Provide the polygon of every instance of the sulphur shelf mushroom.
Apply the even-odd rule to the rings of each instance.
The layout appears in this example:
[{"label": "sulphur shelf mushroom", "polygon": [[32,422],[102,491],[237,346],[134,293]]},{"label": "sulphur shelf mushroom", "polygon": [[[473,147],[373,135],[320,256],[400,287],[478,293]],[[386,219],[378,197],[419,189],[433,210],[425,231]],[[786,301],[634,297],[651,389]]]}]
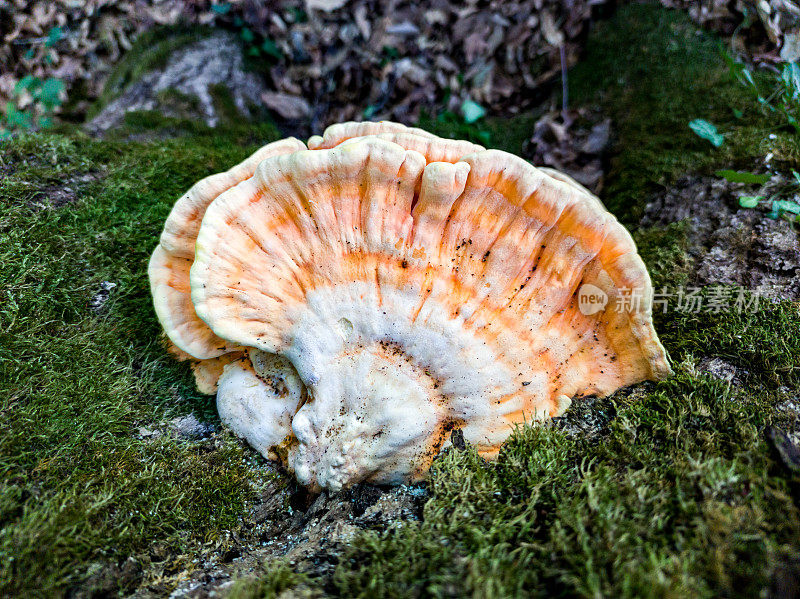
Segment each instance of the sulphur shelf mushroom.
[{"label": "sulphur shelf mushroom", "polygon": [[263,454],[281,460],[308,488],[338,490],[356,482],[393,483],[421,479],[456,427],[483,456],[493,458],[516,424],[560,416],[575,397],[607,394],[631,384],[671,373],[651,320],[652,287],[630,235],[588,190],[558,172],[534,167],[516,156],[391,123],[349,123],[334,125],[305,144],[293,138],[269,144],[232,170],[202,180],[174,204],[148,270],[156,312],[177,356],[192,360],[199,389],[216,395],[221,420]]}]

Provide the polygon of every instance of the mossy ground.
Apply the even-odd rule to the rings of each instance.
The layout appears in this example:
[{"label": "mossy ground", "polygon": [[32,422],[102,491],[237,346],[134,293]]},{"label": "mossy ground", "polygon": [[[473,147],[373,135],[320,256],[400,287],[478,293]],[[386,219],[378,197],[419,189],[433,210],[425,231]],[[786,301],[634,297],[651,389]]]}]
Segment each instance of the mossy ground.
[{"label": "mossy ground", "polygon": [[[0,595],[51,595],[88,587],[97,569],[137,555],[151,578],[188,568],[202,544],[224,544],[241,521],[249,500],[269,475],[261,459],[229,434],[216,435],[213,441],[138,438],[137,429],[189,413],[217,423],[213,401],[194,392],[187,368],[169,358],[158,340],[159,328],[150,304],[145,265],[173,200],[200,177],[229,167],[278,133],[269,126],[222,127],[217,131],[147,113],[130,115],[127,131],[115,140],[95,141],[78,134],[24,137],[5,144],[0,161],[0,401],[4,422],[0,445]],[[768,425],[792,426],[773,406],[800,391],[800,317],[796,304],[762,304],[755,313],[657,314],[657,327],[674,363],[675,377],[598,400],[593,409],[609,416],[598,436],[572,436],[558,426],[520,427],[494,464],[483,463],[471,450],[449,452],[436,462],[423,521],[359,537],[342,557],[333,580],[319,581],[284,564],[268,564],[260,580],[243,580],[232,593],[245,597],[272,596],[289,587],[308,596],[323,592],[347,596],[670,596],[754,596],[798,572],[800,529],[800,479],[776,459],[763,432]],[[594,33],[584,62],[570,73],[574,102],[599,104],[616,121],[616,148],[604,201],[626,222],[635,224],[648,193],[686,173],[707,173],[724,166],[754,167],[770,142],[786,161],[796,161],[797,142],[764,118],[727,76],[716,39],[698,32],[677,12],[631,5]],[[691,274],[684,223],[634,233],[657,286],[683,284]],[[533,119],[530,115],[508,122],[492,118],[478,128],[491,129],[490,144],[518,152]],[[745,382],[737,387],[699,371],[698,360],[716,356],[741,369]],[[717,151],[687,129],[692,118],[709,119],[727,133],[726,145]],[[105,280],[116,284],[102,308],[91,303]],[[453,122],[424,123],[442,133]],[[130,142],[132,136],[161,141]]]},{"label": "mossy ground", "polygon": [[[3,147],[0,194],[0,403],[3,416],[0,458],[0,594],[53,593],[85,578],[95,564],[150,550],[157,544],[178,569],[189,547],[200,542],[224,542],[224,531],[235,528],[247,501],[264,476],[250,452],[230,436],[217,437],[216,446],[164,437],[151,441],[137,438],[136,429],[189,413],[213,419],[214,401],[195,392],[187,368],[168,359],[159,340],[159,327],[152,311],[146,275],[147,260],[174,199],[205,174],[230,167],[262,143],[279,137],[275,129],[264,127],[222,138],[211,133],[150,144],[100,142],[80,137],[39,136],[19,139]],[[105,280],[116,285],[99,311],[92,308],[92,299]],[[60,208],[48,207],[48,189],[62,193]],[[64,186],[72,190],[63,198]]]}]

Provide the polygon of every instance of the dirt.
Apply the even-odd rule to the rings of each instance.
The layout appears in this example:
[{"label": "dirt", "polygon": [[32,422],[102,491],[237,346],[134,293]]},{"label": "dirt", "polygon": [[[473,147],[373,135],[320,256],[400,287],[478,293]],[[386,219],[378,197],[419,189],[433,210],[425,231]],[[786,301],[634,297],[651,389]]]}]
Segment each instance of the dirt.
[{"label": "dirt", "polygon": [[35,211],[46,209],[55,209],[62,208],[71,204],[79,199],[85,187],[89,184],[99,179],[101,175],[98,171],[91,171],[85,173],[77,174],[70,177],[59,183],[45,186],[38,190],[25,202],[28,207]]},{"label": "dirt", "polygon": [[[232,579],[258,573],[267,565],[278,559],[285,559],[295,570],[326,579],[332,575],[345,544],[363,530],[381,531],[404,521],[419,520],[427,493],[424,486],[379,487],[363,483],[336,495],[312,495],[282,476],[261,493],[250,511],[247,523],[247,539],[205,556],[196,569],[183,573],[181,582],[170,596],[197,599],[218,596],[232,584]],[[146,597],[158,593],[160,589],[143,586],[133,596]]]},{"label": "dirt", "polygon": [[[616,409],[612,402],[606,399],[602,399],[594,396],[584,398],[574,399],[569,409],[563,416],[553,419],[553,425],[570,437],[583,437],[592,441],[600,439],[605,433],[609,424],[616,415]],[[619,395],[625,395],[627,391],[622,391]]]},{"label": "dirt", "polygon": [[91,299],[89,303],[90,308],[97,313],[102,313],[106,311],[108,301],[112,292],[117,286],[117,284],[109,281],[102,281],[100,284],[98,289]]},{"label": "dirt", "polygon": [[705,357],[700,360],[698,364],[698,370],[713,377],[730,383],[735,386],[742,386],[747,373],[741,369],[733,365],[718,357]]}]

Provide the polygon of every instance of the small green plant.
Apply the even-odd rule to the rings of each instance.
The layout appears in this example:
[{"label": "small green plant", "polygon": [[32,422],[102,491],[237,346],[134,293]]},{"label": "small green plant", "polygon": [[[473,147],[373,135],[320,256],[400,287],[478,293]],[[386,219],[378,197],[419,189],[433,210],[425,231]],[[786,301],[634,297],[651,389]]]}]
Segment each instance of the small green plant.
[{"label": "small green plant", "polygon": [[[744,87],[764,114],[778,117],[777,127],[782,129],[790,127],[796,133],[800,133],[800,67],[797,62],[786,63],[777,71],[770,73],[755,73],[750,67],[727,52],[722,53],[728,68],[730,76]],[[716,175],[735,183],[756,184],[764,186],[758,193],[739,196],[738,203],[741,208],[762,210],[768,218],[775,219],[782,218],[793,223],[800,222],[800,204],[797,199],[800,188],[800,174],[796,171],[792,170],[793,180],[787,183],[769,186],[771,173],[760,174],[730,170],[716,171]],[[741,112],[736,117],[741,118]]]},{"label": "small green plant", "polygon": [[[274,41],[267,37],[258,34],[251,29],[242,17],[238,15],[234,15],[231,23],[234,30],[236,30],[244,46],[244,51],[247,56],[255,58],[265,58],[271,62],[276,62],[283,59],[283,54]],[[212,12],[223,19],[228,16],[232,8],[232,3],[224,3],[211,5]],[[291,13],[294,19],[300,20],[304,18],[302,11],[296,11]]]},{"label": "small green plant", "polygon": [[775,220],[782,218],[794,223],[800,223],[800,205],[797,201],[776,199],[775,196],[768,197],[762,196],[748,196],[744,195],[739,197],[739,205],[744,208],[756,209],[760,209],[766,212],[767,217]]},{"label": "small green plant", "polygon": [[[782,185],[771,194],[742,195],[738,198],[739,207],[750,209],[759,209],[765,212],[767,217],[773,219],[778,219],[782,218],[793,223],[800,223],[800,203],[798,199],[800,191],[800,172],[792,170],[793,180],[787,184]],[[766,181],[743,181],[750,183],[755,182],[766,183]],[[767,174],[761,177],[768,177]]]},{"label": "small green plant", "polygon": [[[440,134],[448,137],[463,138],[487,146],[492,146],[492,134],[486,118],[487,112],[485,107],[468,98],[461,102],[458,108],[458,112],[445,108],[437,113],[431,120],[435,122],[428,125],[429,127],[433,126]],[[441,103],[446,107],[450,105],[451,95],[447,92]],[[422,121],[429,119],[428,115],[423,115]]]},{"label": "small green plant", "polygon": [[735,59],[729,53],[723,53],[732,77],[744,86],[757,101],[764,112],[778,114],[798,133],[800,133],[800,65],[796,62],[785,63],[779,72],[774,72],[767,82],[767,86],[772,85],[771,89],[765,89],[763,84],[755,77],[753,71],[744,63]]},{"label": "small green plant", "polygon": [[[34,127],[43,128],[49,127],[52,123],[52,115],[54,111],[62,102],[62,93],[64,89],[64,84],[61,80],[54,78],[42,79],[27,74],[17,84],[14,89],[13,99],[7,102],[5,113],[0,121],[0,140],[9,137],[15,132],[22,130],[28,130]],[[17,108],[27,93],[31,95],[33,101],[23,109]]]},{"label": "small green plant", "polygon": [[492,140],[491,132],[483,126],[482,119],[468,120],[468,116],[471,118],[476,115],[470,112],[459,114],[450,110],[446,110],[436,115],[436,122],[440,125],[450,128],[453,132],[453,136],[465,138],[471,141],[485,145],[491,145]]},{"label": "small green plant", "polygon": [[461,112],[465,123],[472,124],[483,118],[486,114],[486,110],[484,107],[470,99],[466,99],[461,106]]},{"label": "small green plant", "polygon": [[[65,87],[63,82],[59,79],[51,77],[44,79],[28,74],[18,81],[13,90],[12,99],[6,103],[4,115],[0,115],[0,140],[8,138],[14,133],[35,128],[48,128],[52,123],[52,116],[55,110],[62,104]],[[49,32],[44,44],[46,48],[51,48],[61,40],[64,35],[60,27],[53,27]],[[31,58],[35,57],[35,52],[31,49],[26,57]],[[44,61],[52,60],[49,54],[45,54]]]}]

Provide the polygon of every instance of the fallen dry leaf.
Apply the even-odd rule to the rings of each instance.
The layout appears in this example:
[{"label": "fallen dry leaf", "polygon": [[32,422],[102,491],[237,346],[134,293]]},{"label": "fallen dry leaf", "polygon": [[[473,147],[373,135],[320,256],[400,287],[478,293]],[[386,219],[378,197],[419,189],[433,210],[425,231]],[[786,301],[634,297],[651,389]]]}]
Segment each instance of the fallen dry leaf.
[{"label": "fallen dry leaf", "polygon": [[[513,114],[528,109],[542,94],[542,86],[559,80],[562,64],[561,49],[567,66],[576,62],[592,19],[609,0],[573,0],[547,3],[543,0],[425,1],[341,0],[284,0],[268,3],[252,0],[193,0],[85,0],[0,0],[0,101],[24,102],[13,94],[14,85],[27,74],[61,79],[69,92],[80,84],[84,97],[70,103],[72,120],[80,120],[87,106],[101,94],[105,80],[141,33],[159,25],[198,24],[229,29],[241,36],[247,53],[253,54],[274,93],[265,99],[267,106],[283,119],[306,119],[316,131],[334,121],[353,118],[416,120],[423,109],[433,114],[444,108],[454,111],[467,99],[477,102],[491,115]],[[700,24],[731,36],[734,47],[747,49],[757,61],[772,63],[800,56],[800,8],[796,0],[661,0],[662,4],[685,10]],[[760,17],[750,29],[740,28],[745,8]]]},{"label": "fallen dry leaf", "polygon": [[267,108],[277,113],[285,119],[291,119],[295,120],[304,118],[310,115],[312,109],[305,100],[299,97],[283,93],[265,92],[261,94],[261,98]]}]

